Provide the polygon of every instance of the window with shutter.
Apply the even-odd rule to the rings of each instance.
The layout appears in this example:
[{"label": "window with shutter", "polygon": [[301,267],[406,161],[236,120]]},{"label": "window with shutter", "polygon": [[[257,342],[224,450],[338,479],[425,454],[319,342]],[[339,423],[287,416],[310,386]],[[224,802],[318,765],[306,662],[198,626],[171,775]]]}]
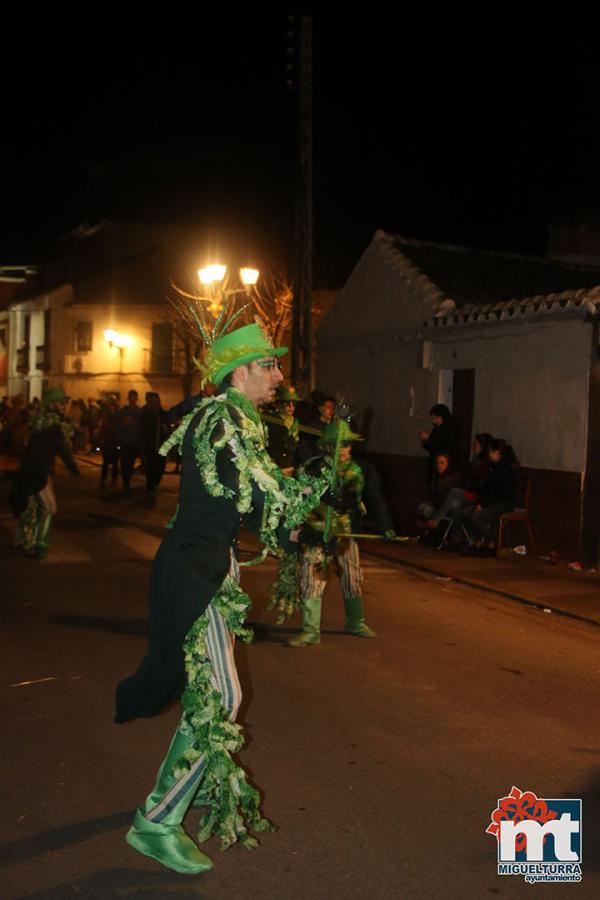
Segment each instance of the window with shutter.
[{"label": "window with shutter", "polygon": [[173,325],[166,323],[152,323],[151,371],[155,373],[172,373],[173,369]]}]

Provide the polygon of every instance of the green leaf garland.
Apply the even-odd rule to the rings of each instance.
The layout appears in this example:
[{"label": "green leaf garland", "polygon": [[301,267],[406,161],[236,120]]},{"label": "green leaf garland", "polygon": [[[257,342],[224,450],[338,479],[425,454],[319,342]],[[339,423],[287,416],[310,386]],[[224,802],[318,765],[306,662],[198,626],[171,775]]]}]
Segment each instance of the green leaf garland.
[{"label": "green leaf garland", "polygon": [[[221,695],[211,683],[212,666],[206,652],[206,636],[208,628],[208,617],[205,612],[196,622],[186,637],[184,648],[187,686],[181,698],[182,714],[180,729],[189,735],[191,744],[174,770],[178,778],[200,758],[204,758],[205,765],[200,788],[193,805],[210,807],[200,821],[198,836],[200,842],[207,841],[214,833],[220,837],[223,851],[238,840],[250,850],[257,846],[257,840],[249,833],[274,830],[274,826],[260,814],[260,794],[248,781],[244,769],[237,764],[231,755],[242,749],[244,741],[242,727],[230,720],[228,711],[222,704]],[[252,632],[243,625],[251,603],[250,598],[229,574],[211,603],[222,616],[231,634],[245,641],[251,640]]]},{"label": "green leaf garland", "polygon": [[[200,410],[204,413],[195,429],[193,440],[195,460],[204,486],[211,496],[234,499],[239,513],[243,515],[252,511],[252,484],[256,484],[265,495],[260,534],[264,549],[260,556],[244,565],[260,562],[269,551],[279,553],[278,530],[282,525],[291,530],[299,526],[313,508],[319,504],[321,494],[327,489],[328,479],[303,475],[297,480],[284,475],[267,453],[264,427],[256,409],[242,393],[230,387],[223,394],[205,399],[187,416],[159,450],[165,457],[175,445],[180,449],[188,429]],[[259,813],[259,792],[249,784],[245,772],[231,757],[243,747],[243,728],[230,720],[219,693],[211,683],[212,667],[206,651],[207,613],[197,619],[186,638],[184,648],[187,686],[182,696],[182,729],[190,736],[191,745],[174,771],[177,777],[203,756],[205,762],[203,778],[194,804],[210,807],[200,822],[199,841],[217,833],[223,850],[238,841],[251,849],[258,844],[250,832],[273,830],[272,824]],[[224,618],[229,633],[243,640],[251,640],[252,632],[243,626],[252,601],[229,574],[210,602]],[[219,481],[217,454],[227,447],[238,473],[239,488],[236,492]],[[173,527],[177,520],[177,511],[168,526]]]},{"label": "green leaf garland", "polygon": [[[291,530],[302,524],[312,509],[319,505],[321,495],[327,488],[328,478],[301,474],[297,479],[284,475],[268,454],[263,424],[255,407],[245,396],[235,388],[229,387],[223,394],[205,399],[187,416],[159,450],[165,457],[174,446],[181,448],[186,432],[200,409],[205,411],[197,426],[193,438],[196,462],[204,485],[211,496],[235,499],[238,512],[242,515],[252,512],[252,486],[254,482],[264,494],[264,506],[260,531],[260,538],[264,545],[264,551],[255,559],[242,564],[249,565],[262,561],[269,552],[278,553],[277,531],[282,525]],[[220,482],[217,465],[217,454],[226,447],[230,449],[239,478],[238,494]]]}]

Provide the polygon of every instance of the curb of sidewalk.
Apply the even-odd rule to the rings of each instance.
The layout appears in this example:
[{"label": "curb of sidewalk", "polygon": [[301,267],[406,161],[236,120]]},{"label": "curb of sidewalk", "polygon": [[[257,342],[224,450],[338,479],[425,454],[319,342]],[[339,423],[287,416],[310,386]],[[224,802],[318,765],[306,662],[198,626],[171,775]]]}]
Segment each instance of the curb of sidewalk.
[{"label": "curb of sidewalk", "polygon": [[494,586],[476,579],[453,575],[449,576],[443,571],[417,562],[405,560],[387,555],[372,548],[365,548],[361,544],[361,553],[367,557],[372,557],[403,568],[447,579],[453,582],[478,589],[537,609],[542,612],[546,612],[584,622],[600,628],[600,622],[587,616],[542,602],[526,596]]}]

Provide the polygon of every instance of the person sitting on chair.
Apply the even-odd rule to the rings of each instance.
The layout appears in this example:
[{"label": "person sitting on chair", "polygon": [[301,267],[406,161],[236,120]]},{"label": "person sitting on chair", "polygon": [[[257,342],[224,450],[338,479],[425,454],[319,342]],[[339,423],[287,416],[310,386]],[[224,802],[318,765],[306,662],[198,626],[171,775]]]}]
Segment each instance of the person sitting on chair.
[{"label": "person sitting on chair", "polygon": [[422,528],[429,528],[436,531],[443,517],[440,512],[447,497],[452,490],[456,489],[460,481],[460,474],[448,453],[442,452],[435,457],[434,466],[435,475],[432,483],[430,499],[418,505],[417,510],[417,524]]},{"label": "person sitting on chair", "polygon": [[473,442],[473,455],[468,467],[466,475],[461,486],[454,486],[448,491],[442,504],[433,513],[424,524],[428,529],[435,531],[443,519],[454,519],[454,525],[452,531],[454,536],[458,535],[465,520],[473,511],[483,490],[488,477],[490,468],[489,449],[493,440],[492,436],[486,433],[480,433],[475,435]]},{"label": "person sitting on chair", "polygon": [[468,526],[475,536],[473,552],[484,554],[494,554],[496,550],[496,539],[499,519],[501,515],[514,509],[516,500],[516,471],[518,467],[518,461],[512,447],[503,439],[492,440],[489,451],[490,467],[488,476],[478,502],[468,519]]}]

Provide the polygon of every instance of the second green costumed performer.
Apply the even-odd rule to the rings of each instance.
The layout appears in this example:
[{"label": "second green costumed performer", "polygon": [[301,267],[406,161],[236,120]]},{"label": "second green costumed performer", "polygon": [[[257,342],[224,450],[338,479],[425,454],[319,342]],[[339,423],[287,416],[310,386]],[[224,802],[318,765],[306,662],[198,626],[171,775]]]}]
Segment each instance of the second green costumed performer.
[{"label": "second green costumed performer", "polygon": [[[298,475],[326,476],[333,472],[333,480],[319,507],[309,515],[301,533],[300,566],[298,593],[302,618],[301,632],[287,641],[290,646],[297,647],[320,643],[322,599],[326,588],[329,568],[334,565],[340,576],[344,601],[345,629],[348,633],[359,637],[374,638],[375,634],[365,621],[362,591],[363,578],[358,543],[350,534],[360,532],[364,508],[362,501],[365,479],[360,465],[351,458],[352,442],[363,438],[353,432],[345,419],[336,416],[333,422],[327,425],[320,440],[322,454],[307,461],[298,471]],[[282,571],[279,584],[274,585],[272,606],[277,606],[281,614],[278,621],[282,623],[292,611],[295,604],[289,601],[295,591],[291,585],[294,574]],[[394,537],[395,533],[384,500],[372,495],[381,491],[371,490],[370,497],[372,509],[386,540]],[[370,487],[376,488],[374,481],[370,478]]]}]

